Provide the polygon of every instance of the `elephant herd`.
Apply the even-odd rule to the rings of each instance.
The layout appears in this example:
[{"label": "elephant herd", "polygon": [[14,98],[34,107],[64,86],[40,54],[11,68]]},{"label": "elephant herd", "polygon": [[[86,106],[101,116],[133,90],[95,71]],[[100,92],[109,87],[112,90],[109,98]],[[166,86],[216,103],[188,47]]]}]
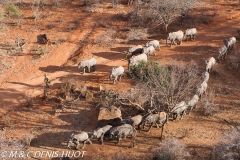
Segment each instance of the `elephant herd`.
[{"label": "elephant herd", "polygon": [[191,39],[189,40],[194,40],[196,39],[197,29],[195,28],[190,28],[192,29],[187,29],[184,33],[180,30],[175,32],[172,32],[168,33],[166,40],[166,45],[168,45],[168,40],[170,40],[171,41],[170,46],[171,49],[172,44],[176,44],[175,40],[177,40],[179,43],[181,45],[184,38],[186,35],[186,41],[188,41],[188,37]]},{"label": "elephant herd", "polygon": [[[133,117],[130,117],[123,119],[121,125],[115,126],[107,125],[97,129],[92,132],[90,137],[86,132],[82,132],[76,135],[72,134],[68,143],[68,148],[70,148],[70,144],[74,143],[76,148],[80,147],[79,146],[79,142],[83,143],[83,148],[86,142],[92,143],[90,139],[96,137],[102,145],[104,139],[116,137],[117,139],[117,145],[123,137],[131,136],[133,138],[133,142],[132,146],[136,145],[135,144],[136,132],[135,126],[138,126],[139,130],[141,125],[143,129],[146,124],[150,124],[148,131],[155,125],[161,124],[162,128],[161,137],[162,137],[163,128],[168,119],[168,115],[166,112],[162,112],[152,113],[152,112],[145,115],[137,115]],[[236,42],[236,37],[232,37],[223,40],[224,45],[218,49],[218,56],[217,61],[213,56],[204,61],[205,63],[205,71],[203,72],[201,77],[202,79],[201,81],[196,87],[195,93],[192,98],[187,101],[183,101],[177,104],[170,110],[169,115],[176,120],[180,114],[181,116],[180,120],[185,115],[187,110],[189,110],[189,114],[196,106],[201,98],[203,94],[205,94],[208,87],[208,81],[210,76],[210,72],[217,62],[219,62],[224,59],[227,54],[232,50],[234,45]],[[128,60],[128,67],[137,65],[139,62],[143,61],[147,62],[150,55],[155,55],[155,49],[160,50],[160,44],[158,40],[153,40],[147,42],[144,47],[142,45],[138,45],[134,47],[129,48],[126,52],[126,59],[130,54],[131,56]],[[184,33],[180,31],[168,33],[166,41],[171,40],[170,48],[172,44],[176,44],[176,40],[180,45],[185,35],[187,41],[189,36],[191,40],[195,40],[197,31],[195,27],[191,29],[187,29]],[[110,72],[109,79],[113,79],[111,78],[114,77],[113,83],[117,82],[119,76],[120,80],[124,72],[124,68],[121,66],[112,68]],[[84,67],[83,74],[85,71],[85,67],[87,67],[89,72],[91,67],[95,68],[97,62],[95,58],[91,58],[88,60],[84,60],[78,63],[78,68]],[[237,31],[240,37],[240,28]]]},{"label": "elephant herd", "polygon": [[67,144],[67,148],[71,149],[71,144],[73,143],[75,147],[75,149],[79,149],[79,145],[80,141],[83,144],[82,149],[84,148],[86,142],[92,143],[90,139],[97,138],[98,142],[103,145],[103,141],[107,139],[117,138],[117,142],[116,145],[120,143],[120,140],[124,139],[128,136],[132,136],[132,143],[131,147],[135,147],[135,140],[137,136],[137,132],[134,126],[138,126],[139,131],[144,128],[147,124],[151,124],[150,125],[147,131],[148,132],[150,131],[153,125],[156,125],[159,129],[159,124],[161,124],[162,131],[161,132],[161,136],[160,136],[162,139],[163,128],[165,124],[167,121],[167,113],[165,112],[151,112],[151,111],[144,115],[138,115],[131,117],[131,116],[121,120],[121,121],[120,125],[114,126],[110,125],[106,125],[97,129],[93,130],[92,134],[88,135],[89,134],[85,132],[81,132],[77,134],[72,134]]},{"label": "elephant herd", "polygon": [[[130,67],[133,66],[137,65],[142,61],[147,62],[147,61],[151,55],[156,55],[155,49],[161,50],[160,49],[160,42],[157,40],[151,40],[153,41],[149,41],[144,45],[146,46],[139,45],[129,48],[126,52],[126,59],[128,58],[128,54],[132,56],[128,59],[128,70],[130,70]],[[176,44],[175,40],[176,42],[177,40],[180,45],[185,36],[187,41],[189,36],[191,40],[195,40],[197,31],[196,28],[188,29],[187,29],[184,33],[182,31],[172,32],[168,33],[166,40],[166,45],[168,40],[172,41],[171,42],[170,46],[171,48],[172,44]],[[91,58],[87,60],[83,60],[78,64],[78,68],[83,68],[83,75],[85,72],[85,68],[88,68],[88,72],[90,72],[92,67],[94,71],[96,68],[97,61],[94,57]],[[110,80],[114,77],[113,83],[116,83],[118,79],[121,80],[121,78],[124,73],[124,69],[122,66],[118,66],[111,69],[110,73],[110,77],[109,75]]]}]

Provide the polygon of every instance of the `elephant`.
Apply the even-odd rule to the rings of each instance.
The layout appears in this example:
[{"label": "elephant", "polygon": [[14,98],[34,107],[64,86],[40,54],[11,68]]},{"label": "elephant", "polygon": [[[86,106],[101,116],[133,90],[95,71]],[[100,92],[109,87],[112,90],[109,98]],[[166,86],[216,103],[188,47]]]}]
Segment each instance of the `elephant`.
[{"label": "elephant", "polygon": [[176,32],[172,32],[168,33],[166,40],[166,46],[167,44],[168,46],[168,42],[167,41],[170,40],[171,40],[170,49],[173,43],[176,44],[175,41],[176,40],[178,40],[181,46],[182,42],[182,41],[184,37],[184,33],[180,30]]},{"label": "elephant", "polygon": [[195,28],[190,28],[192,29],[187,29],[184,34],[186,37],[186,41],[188,41],[188,37],[190,37],[190,40],[195,40],[196,39],[197,29]]}]

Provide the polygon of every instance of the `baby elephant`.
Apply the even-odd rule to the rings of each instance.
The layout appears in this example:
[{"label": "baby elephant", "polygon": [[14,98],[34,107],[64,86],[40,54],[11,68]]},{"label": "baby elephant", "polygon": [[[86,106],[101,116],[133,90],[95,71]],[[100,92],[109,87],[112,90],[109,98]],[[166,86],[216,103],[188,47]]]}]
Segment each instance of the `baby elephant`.
[{"label": "baby elephant", "polygon": [[115,68],[112,68],[112,71],[110,72],[109,79],[111,80],[113,75],[114,78],[113,83],[114,85],[117,81],[119,75],[119,80],[121,80],[122,75],[123,77],[124,72],[124,68],[121,66],[119,66]]},{"label": "baby elephant", "polygon": [[78,68],[83,68],[83,75],[85,72],[85,68],[88,68],[89,73],[90,72],[90,68],[93,67],[94,71],[96,70],[96,66],[97,62],[95,58],[91,58],[87,60],[82,60],[80,63],[79,61]]},{"label": "baby elephant", "polygon": [[79,142],[82,142],[83,144],[84,145],[80,148],[83,149],[85,145],[85,143],[88,141],[91,145],[92,143],[89,138],[88,134],[85,132],[79,132],[81,133],[74,135],[76,134],[72,134],[68,142],[67,148],[71,149],[70,146],[73,142],[75,145],[75,149],[78,149],[79,145]]},{"label": "baby elephant", "polygon": [[98,141],[102,144],[103,144],[103,140],[105,136],[106,135],[107,135],[109,131],[112,127],[111,125],[107,125],[101,128],[97,128],[96,130],[94,130],[91,136],[91,138],[95,138],[94,137],[98,138]]}]

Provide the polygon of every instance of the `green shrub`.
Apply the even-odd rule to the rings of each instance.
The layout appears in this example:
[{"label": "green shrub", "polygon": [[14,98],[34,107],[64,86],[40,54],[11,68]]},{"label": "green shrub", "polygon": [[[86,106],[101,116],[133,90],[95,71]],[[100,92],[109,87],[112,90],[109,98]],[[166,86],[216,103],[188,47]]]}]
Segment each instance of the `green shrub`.
[{"label": "green shrub", "polygon": [[47,48],[48,47],[40,47],[38,51],[39,51],[41,57],[45,57],[44,56],[51,53]]},{"label": "green shrub", "polygon": [[4,8],[7,13],[9,17],[19,17],[21,14],[21,12],[18,7],[13,4],[9,3],[5,3],[7,4],[4,4]]},{"label": "green shrub", "polygon": [[145,62],[143,61],[138,64],[138,65],[130,67],[130,71],[128,72],[128,76],[132,78],[137,79],[141,81],[147,82],[150,79],[154,77],[158,77],[161,74],[168,74],[168,68],[165,66],[163,66],[159,65],[159,63],[155,61],[153,61]]},{"label": "green shrub", "polygon": [[130,67],[130,71],[128,72],[128,76],[132,78],[142,80],[144,78],[146,78],[147,64],[147,63],[143,61],[141,62],[137,65],[136,66],[132,66]]}]

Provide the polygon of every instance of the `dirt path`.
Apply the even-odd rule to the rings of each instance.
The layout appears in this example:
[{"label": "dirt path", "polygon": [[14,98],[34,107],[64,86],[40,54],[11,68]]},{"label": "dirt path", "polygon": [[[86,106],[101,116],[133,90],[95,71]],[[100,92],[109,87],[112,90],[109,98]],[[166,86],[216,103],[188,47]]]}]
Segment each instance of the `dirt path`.
[{"label": "dirt path", "polygon": [[[43,94],[44,84],[43,85],[44,79],[44,74],[46,73],[51,81],[51,86],[56,86],[54,85],[60,83],[59,79],[69,74],[78,74],[77,68],[76,66],[70,67],[61,67],[79,48],[78,42],[85,39],[85,38],[89,33],[93,27],[94,24],[91,18],[87,17],[81,21],[86,21],[85,23],[71,33],[67,39],[63,44],[55,46],[49,46],[49,48],[54,49],[54,52],[49,55],[39,62],[35,66],[30,62],[25,65],[25,62],[31,61],[27,55],[19,57],[17,61],[13,67],[10,71],[6,73],[5,79],[2,79],[0,88],[1,86],[0,96],[1,100],[0,102],[1,106],[0,113],[4,114],[5,113],[10,110],[12,110],[16,107],[18,107],[23,100],[22,94],[25,94],[29,96],[34,97]],[[30,52],[31,47],[27,50]]]}]

